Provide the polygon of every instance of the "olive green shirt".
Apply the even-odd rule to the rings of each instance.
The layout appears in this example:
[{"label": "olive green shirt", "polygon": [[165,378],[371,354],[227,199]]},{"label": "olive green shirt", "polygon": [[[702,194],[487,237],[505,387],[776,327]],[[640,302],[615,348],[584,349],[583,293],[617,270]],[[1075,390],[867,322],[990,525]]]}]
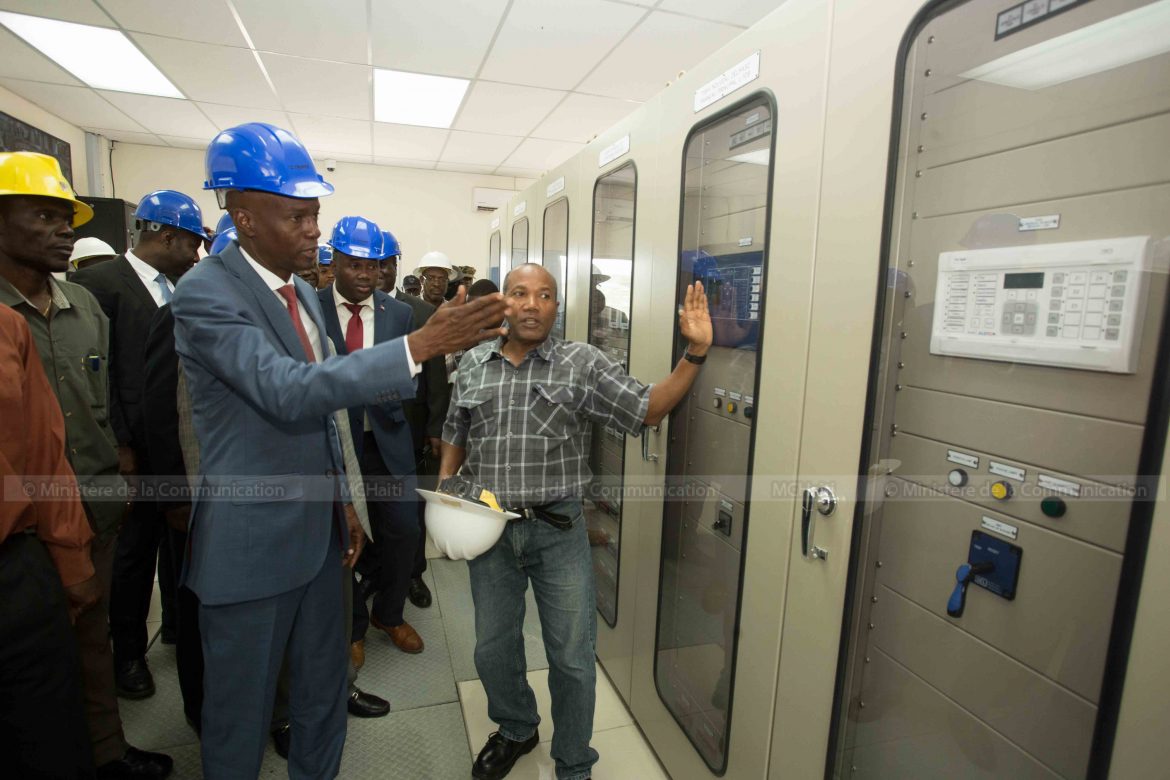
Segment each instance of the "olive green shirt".
[{"label": "olive green shirt", "polygon": [[126,484],[119,473],[115,438],[109,423],[108,358],[109,354],[109,322],[92,293],[79,285],[50,278],[52,301],[45,315],[7,280],[0,276],[0,304],[8,305],[25,317],[32,333],[46,374],[55,392],[64,417],[66,437],[66,455],[76,475],[85,508],[95,534],[104,539],[115,533],[125,511],[127,496]]}]

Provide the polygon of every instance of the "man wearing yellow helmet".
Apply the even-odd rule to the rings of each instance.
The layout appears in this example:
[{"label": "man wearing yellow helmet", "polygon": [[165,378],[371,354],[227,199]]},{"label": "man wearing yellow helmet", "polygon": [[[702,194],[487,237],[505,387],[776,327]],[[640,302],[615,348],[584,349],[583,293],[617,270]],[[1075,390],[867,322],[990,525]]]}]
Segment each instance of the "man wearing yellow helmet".
[{"label": "man wearing yellow helmet", "polygon": [[65,417],[66,453],[81,489],[84,508],[95,533],[90,551],[102,597],[95,607],[78,615],[74,627],[81,655],[87,721],[99,777],[165,778],[173,765],[169,756],[141,751],[126,744],[115,693],[113,660],[108,638],[108,612],[111,574],[119,524],[125,512],[125,499],[111,500],[110,496],[125,496],[125,485],[118,473],[118,459],[109,422],[108,395],[109,322],[93,295],[81,286],[52,278],[52,273],[66,271],[73,248],[74,228],[92,218],[92,208],[78,200],[55,159],[38,153],[0,153],[0,305],[8,305],[25,317],[32,332],[44,368]]}]

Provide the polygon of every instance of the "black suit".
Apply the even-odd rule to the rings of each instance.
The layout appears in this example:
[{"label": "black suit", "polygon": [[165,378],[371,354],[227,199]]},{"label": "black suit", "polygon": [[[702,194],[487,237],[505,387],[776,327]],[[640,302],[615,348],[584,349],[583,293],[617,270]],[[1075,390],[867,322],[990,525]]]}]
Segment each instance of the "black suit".
[{"label": "black suit", "polygon": [[[147,449],[154,475],[166,475],[158,481],[160,510],[190,507],[190,499],[179,493],[188,482],[182,478],[187,472],[179,432],[180,422],[177,398],[180,367],[174,339],[174,317],[168,304],[156,310],[145,344],[144,392],[142,406],[145,423]],[[179,586],[176,577],[177,602],[176,651],[179,680],[185,713],[189,722],[201,723],[203,671],[203,658],[198,620],[198,599],[189,589]],[[163,533],[177,576],[187,547],[188,534],[167,525]],[[185,423],[189,429],[192,424],[189,418]]]},{"label": "black suit", "polygon": [[[425,489],[434,489],[438,472],[438,453],[430,453],[426,438],[441,438],[450,398],[450,386],[447,380],[444,356],[439,355],[428,360],[419,376],[418,391],[413,403],[404,403],[404,410],[411,427],[415,448],[419,486]],[[396,289],[394,298],[412,307],[413,329],[421,327],[435,313],[436,307],[417,297]],[[426,569],[425,544],[426,540],[425,521],[425,502],[419,502],[419,523],[421,532],[414,560],[413,578],[420,578]]]},{"label": "black suit", "polygon": [[[160,308],[124,254],[115,259],[79,270],[72,279],[93,293],[110,322],[110,418],[118,445],[130,447],[134,452],[140,475],[159,473],[152,470],[146,440],[146,425],[142,407],[145,368],[144,347],[153,317]],[[113,571],[110,602],[110,623],[116,665],[144,658],[148,642],[146,624],[163,526],[157,503],[152,498],[139,496],[136,500],[119,536]],[[168,619],[172,618],[175,576],[169,551],[163,550],[159,580]]]}]

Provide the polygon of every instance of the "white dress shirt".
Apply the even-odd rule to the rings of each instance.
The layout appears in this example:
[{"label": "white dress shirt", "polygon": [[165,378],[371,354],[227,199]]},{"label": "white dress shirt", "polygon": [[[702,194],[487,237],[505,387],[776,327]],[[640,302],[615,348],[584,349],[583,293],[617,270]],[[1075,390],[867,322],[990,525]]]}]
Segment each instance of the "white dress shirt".
[{"label": "white dress shirt", "polygon": [[[362,307],[359,313],[361,319],[363,338],[362,349],[368,349],[374,345],[374,326],[373,293],[364,300],[357,303]],[[340,323],[342,336],[344,338],[351,319],[355,316],[347,306],[350,302],[340,294],[335,283],[330,287]],[[363,413],[364,431],[372,431],[368,413]]]},{"label": "white dress shirt", "polygon": [[[157,278],[160,272],[152,266],[139,258],[127,249],[125,256],[132,267],[159,308],[165,303]],[[165,282],[172,294],[174,291],[174,285],[164,276]]]}]

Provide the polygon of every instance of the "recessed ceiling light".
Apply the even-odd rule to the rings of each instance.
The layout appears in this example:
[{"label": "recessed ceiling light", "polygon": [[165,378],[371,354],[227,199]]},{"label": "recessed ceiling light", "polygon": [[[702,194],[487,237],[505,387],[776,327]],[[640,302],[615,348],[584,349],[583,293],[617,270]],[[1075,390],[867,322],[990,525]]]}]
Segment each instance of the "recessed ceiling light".
[{"label": "recessed ceiling light", "polygon": [[960,78],[968,78],[1026,90],[1039,90],[1143,60],[1170,51],[1170,0],[1161,1],[1130,11],[1045,41],[999,58],[961,74]]},{"label": "recessed ceiling light", "polygon": [[381,122],[442,128],[450,128],[470,82],[465,79],[435,76],[382,69],[374,69],[374,110],[375,120]]},{"label": "recessed ceiling light", "polygon": [[7,12],[0,12],[0,23],[89,86],[98,89],[179,98],[185,97],[143,54],[121,31]]}]

